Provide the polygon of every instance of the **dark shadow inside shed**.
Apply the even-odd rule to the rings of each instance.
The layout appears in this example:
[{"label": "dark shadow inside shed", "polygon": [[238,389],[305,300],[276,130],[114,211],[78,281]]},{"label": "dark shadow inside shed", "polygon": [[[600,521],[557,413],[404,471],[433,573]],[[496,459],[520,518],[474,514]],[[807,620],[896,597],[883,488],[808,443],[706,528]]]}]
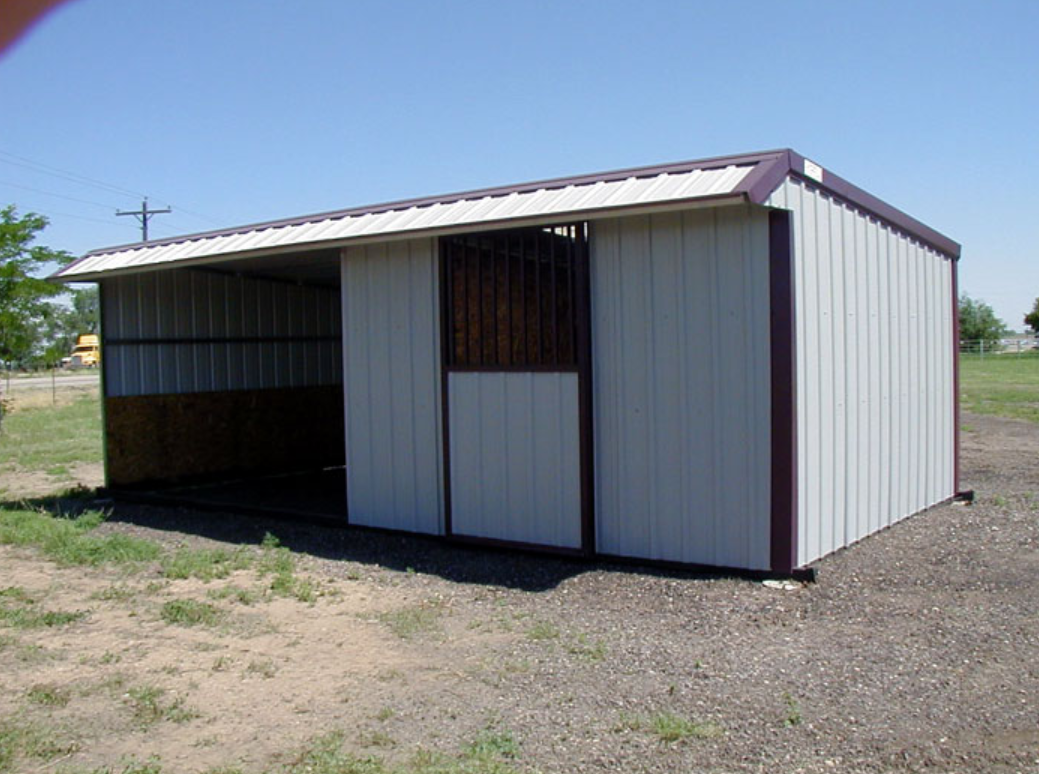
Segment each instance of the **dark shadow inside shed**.
[{"label": "dark shadow inside shed", "polygon": [[115,492],[132,492],[199,504],[345,518],[345,453],[339,263],[337,251],[271,256],[116,278],[102,282],[105,330],[105,423],[108,485]]}]

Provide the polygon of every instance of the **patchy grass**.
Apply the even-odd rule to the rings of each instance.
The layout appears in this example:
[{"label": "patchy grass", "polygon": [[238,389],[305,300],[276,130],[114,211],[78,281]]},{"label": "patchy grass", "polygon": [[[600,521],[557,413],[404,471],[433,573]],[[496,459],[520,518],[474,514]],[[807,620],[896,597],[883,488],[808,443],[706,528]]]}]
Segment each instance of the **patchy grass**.
[{"label": "patchy grass", "polygon": [[18,402],[14,402],[13,410],[4,416],[1,432],[4,440],[0,444],[0,471],[7,470],[47,471],[61,469],[55,476],[60,479],[67,475],[68,465],[102,463],[101,405],[96,394],[82,396],[64,405],[35,407],[20,409]]},{"label": "patchy grass", "polygon": [[[519,753],[519,746],[508,731],[485,730],[455,756],[421,749],[401,764],[389,765],[376,756],[361,757],[343,750],[345,736],[341,731],[336,731],[314,739],[283,767],[284,774],[514,774],[519,771],[515,762]],[[390,738],[376,734],[362,736],[363,746],[392,747],[397,743]]]},{"label": "patchy grass", "polygon": [[160,611],[160,616],[163,621],[171,625],[190,626],[202,625],[209,626],[215,626],[223,622],[225,617],[224,613],[211,604],[191,599],[174,599],[164,603]]},{"label": "patchy grass", "polygon": [[71,698],[71,694],[67,689],[51,684],[38,684],[31,687],[27,694],[27,698],[32,702],[39,705],[51,707],[63,707],[67,705]]},{"label": "patchy grass", "polygon": [[157,686],[137,686],[129,689],[125,695],[125,700],[132,712],[134,720],[142,727],[148,727],[162,721],[167,721],[175,723],[183,723],[197,718],[201,716],[197,711],[184,707],[184,699],[179,697],[171,701],[165,701],[166,690]]},{"label": "patchy grass", "polygon": [[160,547],[154,542],[121,534],[98,535],[93,532],[104,520],[105,516],[97,511],[87,512],[73,518],[52,515],[42,511],[0,508],[0,544],[34,547],[59,564],[68,566],[81,565],[123,564],[155,560],[161,553]]},{"label": "patchy grass", "polygon": [[799,702],[789,693],[785,693],[783,698],[786,706],[786,712],[784,720],[784,725],[788,727],[800,726],[803,720]]},{"label": "patchy grass", "polygon": [[533,641],[545,641],[557,639],[560,635],[559,629],[553,623],[542,621],[535,622],[528,630],[526,634],[527,638]]},{"label": "patchy grass", "polygon": [[571,654],[583,659],[594,663],[598,663],[605,660],[607,651],[605,643],[601,640],[595,639],[590,639],[585,633],[580,633],[574,640],[567,645],[567,651]]},{"label": "patchy grass", "polygon": [[616,730],[621,731],[628,730],[652,733],[663,743],[669,744],[692,739],[709,739],[721,736],[725,731],[716,723],[695,721],[672,712],[662,711],[647,716],[622,714]]},{"label": "patchy grass", "polygon": [[255,567],[261,576],[270,578],[269,590],[273,595],[294,598],[301,602],[314,603],[317,597],[317,589],[311,581],[296,576],[296,558],[289,549],[281,545],[277,537],[267,532],[261,544],[263,551]]},{"label": "patchy grass", "polygon": [[218,601],[227,600],[229,599],[240,604],[248,606],[256,604],[261,598],[261,594],[253,590],[247,589],[232,585],[208,590],[206,594],[208,598]]},{"label": "patchy grass", "polygon": [[9,587],[0,590],[0,624],[19,629],[31,629],[57,627],[70,624],[87,616],[87,611],[50,611],[40,608],[36,600],[20,587]]},{"label": "patchy grass", "polygon": [[273,678],[277,673],[277,668],[273,660],[269,659],[251,660],[246,668],[245,673],[248,675],[254,675],[269,679]]},{"label": "patchy grass", "polygon": [[74,752],[77,748],[75,743],[63,739],[63,735],[56,729],[34,722],[25,721],[14,718],[0,718],[0,774],[11,772],[29,770],[18,764],[34,758],[36,763],[29,768],[33,770],[43,770],[40,761],[46,762]]},{"label": "patchy grass", "polygon": [[1030,352],[1017,355],[992,355],[982,358],[975,355],[962,355],[960,359],[960,380],[961,406],[965,411],[982,414],[988,414],[1039,422],[1039,352]]},{"label": "patchy grass", "polygon": [[403,639],[410,639],[436,631],[439,627],[439,621],[443,605],[435,602],[427,602],[382,613],[378,616],[379,621],[388,627],[394,634]]},{"label": "patchy grass", "polygon": [[231,551],[219,548],[212,549],[180,548],[162,558],[162,572],[165,577],[171,579],[182,579],[195,578],[206,582],[227,577],[234,571],[248,568],[253,562],[246,549]]}]

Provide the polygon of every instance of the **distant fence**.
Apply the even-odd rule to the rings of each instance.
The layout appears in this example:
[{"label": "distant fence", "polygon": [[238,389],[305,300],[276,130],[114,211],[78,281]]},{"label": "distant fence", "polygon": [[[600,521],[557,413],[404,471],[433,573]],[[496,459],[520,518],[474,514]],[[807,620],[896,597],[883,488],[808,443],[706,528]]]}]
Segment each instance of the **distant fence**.
[{"label": "distant fence", "polygon": [[959,353],[964,356],[971,356],[983,358],[991,356],[1005,357],[1010,356],[1032,356],[1039,357],[1039,342],[1035,339],[1006,339],[998,341],[960,341]]}]

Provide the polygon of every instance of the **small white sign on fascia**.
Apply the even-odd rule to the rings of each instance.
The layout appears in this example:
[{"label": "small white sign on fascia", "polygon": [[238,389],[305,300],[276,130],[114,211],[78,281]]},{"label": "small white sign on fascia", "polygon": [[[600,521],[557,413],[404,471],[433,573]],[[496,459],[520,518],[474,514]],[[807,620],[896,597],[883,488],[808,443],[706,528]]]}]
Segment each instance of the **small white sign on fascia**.
[{"label": "small white sign on fascia", "polygon": [[804,163],[804,172],[805,176],[816,181],[821,183],[823,180],[823,168],[817,164],[805,158]]}]

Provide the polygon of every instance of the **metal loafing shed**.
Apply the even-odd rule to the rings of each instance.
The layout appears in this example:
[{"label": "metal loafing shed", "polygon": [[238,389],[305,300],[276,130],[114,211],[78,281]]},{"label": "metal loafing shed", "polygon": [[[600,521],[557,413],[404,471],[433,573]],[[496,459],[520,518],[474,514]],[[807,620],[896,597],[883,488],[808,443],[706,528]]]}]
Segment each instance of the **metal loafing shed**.
[{"label": "metal loafing shed", "polygon": [[261,496],[268,507],[300,510],[301,502],[342,523],[568,553],[784,574],[957,494],[956,243],[789,149],[587,175],[385,204],[93,251],[55,274],[58,281],[98,281],[102,292],[106,482],[112,492],[211,492],[229,507]]}]

